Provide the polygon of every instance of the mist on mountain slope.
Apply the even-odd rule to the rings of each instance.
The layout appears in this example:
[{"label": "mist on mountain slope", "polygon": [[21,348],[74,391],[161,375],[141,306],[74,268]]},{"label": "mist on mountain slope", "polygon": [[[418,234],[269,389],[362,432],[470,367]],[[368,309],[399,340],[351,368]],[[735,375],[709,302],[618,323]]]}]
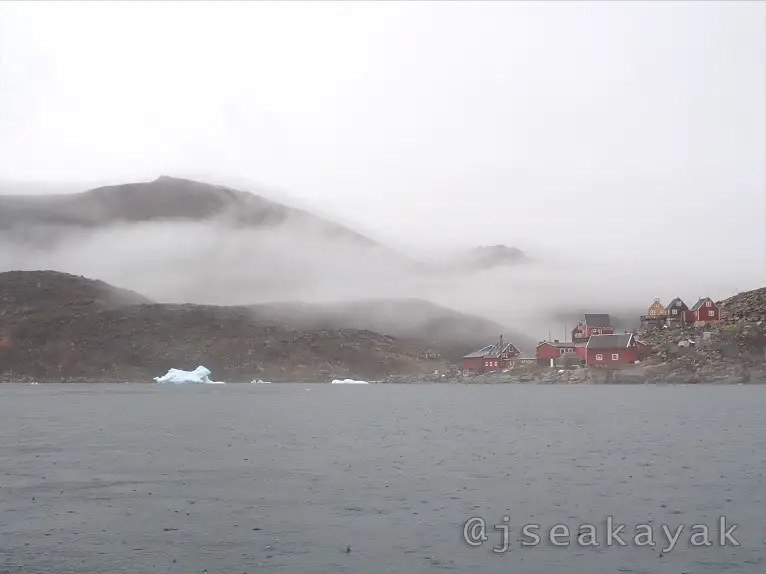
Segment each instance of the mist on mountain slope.
[{"label": "mist on mountain slope", "polygon": [[598,312],[616,312],[627,307],[634,309],[655,295],[670,298],[678,293],[692,299],[700,288],[678,275],[643,276],[625,265],[589,262],[572,258],[537,260],[532,264],[474,270],[455,270],[449,273],[434,273],[410,266],[389,251],[342,236],[322,236],[304,222],[288,218],[275,227],[257,229],[235,228],[223,222],[159,222],[113,225],[105,229],[82,230],[45,249],[3,243],[0,247],[0,270],[51,269],[96,278],[140,293],[159,302],[188,302],[226,305],[292,301],[311,303],[338,303],[369,299],[416,298],[486,318],[538,338],[548,337],[549,330],[560,331],[561,321],[553,317],[554,310],[572,305]]}]

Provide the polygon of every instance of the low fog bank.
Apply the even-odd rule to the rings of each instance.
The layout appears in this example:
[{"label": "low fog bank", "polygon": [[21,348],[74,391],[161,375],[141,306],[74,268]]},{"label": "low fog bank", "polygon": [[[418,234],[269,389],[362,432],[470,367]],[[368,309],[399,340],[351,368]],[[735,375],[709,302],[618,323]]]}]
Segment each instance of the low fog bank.
[{"label": "low fog bank", "polygon": [[225,305],[301,301],[307,303],[342,303],[356,300],[420,298],[455,310],[483,317],[539,339],[562,330],[564,323],[555,315],[564,308],[616,313],[644,308],[656,295],[666,301],[679,294],[691,304],[699,294],[721,298],[757,285],[736,285],[727,278],[726,269],[666,268],[655,265],[649,270],[643,264],[590,261],[564,257],[542,260],[536,256],[534,263],[476,271],[428,272],[390,250],[360,243],[348,237],[324,235],[300,222],[288,221],[280,226],[255,229],[233,228],[221,222],[175,223],[164,222],[118,225],[95,231],[82,231],[46,250],[0,241],[0,271],[50,269],[95,278],[137,292],[159,302],[187,302]]}]

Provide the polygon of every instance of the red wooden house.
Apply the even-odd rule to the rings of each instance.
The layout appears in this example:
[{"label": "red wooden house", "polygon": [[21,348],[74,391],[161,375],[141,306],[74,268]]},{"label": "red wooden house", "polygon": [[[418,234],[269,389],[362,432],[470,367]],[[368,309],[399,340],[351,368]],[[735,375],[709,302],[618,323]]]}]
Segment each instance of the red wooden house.
[{"label": "red wooden house", "polygon": [[595,314],[585,313],[584,320],[579,322],[572,332],[572,341],[576,343],[588,341],[589,338],[594,335],[613,334],[614,330],[611,324],[611,319],[609,314]]},{"label": "red wooden house", "polygon": [[543,366],[551,366],[554,360],[561,356],[576,352],[576,344],[572,342],[560,342],[557,340],[552,341],[544,341],[538,344],[536,351],[537,364]]},{"label": "red wooden house", "polygon": [[704,297],[699,299],[691,309],[686,314],[686,322],[701,326],[713,323],[720,322],[720,309],[712,299],[708,297]]},{"label": "red wooden house", "polygon": [[585,349],[585,360],[586,366],[615,366],[629,364],[633,363],[639,359],[639,349],[635,338],[632,333],[620,334],[595,335],[590,338]]},{"label": "red wooden house", "polygon": [[482,373],[495,372],[505,368],[510,368],[511,359],[520,355],[520,351],[511,343],[504,343],[501,335],[499,343],[489,345],[465,356],[461,359],[463,370],[478,373]]}]

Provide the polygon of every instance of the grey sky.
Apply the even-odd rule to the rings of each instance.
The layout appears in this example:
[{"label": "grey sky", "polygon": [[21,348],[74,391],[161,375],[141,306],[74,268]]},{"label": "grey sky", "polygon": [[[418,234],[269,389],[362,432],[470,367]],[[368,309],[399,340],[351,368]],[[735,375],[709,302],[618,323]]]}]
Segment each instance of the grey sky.
[{"label": "grey sky", "polygon": [[709,284],[722,274],[742,288],[761,285],[766,275],[766,8],[764,2],[612,2],[406,2],[96,3],[0,3],[0,179],[18,181],[120,181],[153,178],[160,174],[243,178],[280,189],[394,243],[421,246],[500,243],[604,261],[618,269],[617,253],[631,257],[625,268],[652,261],[664,270],[676,269]]}]

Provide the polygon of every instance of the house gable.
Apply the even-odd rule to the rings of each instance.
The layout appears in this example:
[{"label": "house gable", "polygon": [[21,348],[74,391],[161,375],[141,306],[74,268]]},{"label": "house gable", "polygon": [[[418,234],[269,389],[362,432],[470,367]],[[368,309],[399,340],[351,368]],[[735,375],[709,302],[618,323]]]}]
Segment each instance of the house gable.
[{"label": "house gable", "polygon": [[661,317],[665,315],[665,306],[661,302],[659,298],[655,298],[653,302],[648,309],[647,315],[651,317]]},{"label": "house gable", "polygon": [[693,311],[697,311],[704,307],[717,310],[717,306],[713,300],[709,297],[705,297],[699,299],[691,309]]},{"label": "house gable", "polygon": [[[681,313],[689,310],[687,305],[683,301],[680,297],[675,297],[665,308],[665,312],[667,316],[675,315],[677,316],[683,314]],[[675,313],[672,312],[675,311]]]}]

